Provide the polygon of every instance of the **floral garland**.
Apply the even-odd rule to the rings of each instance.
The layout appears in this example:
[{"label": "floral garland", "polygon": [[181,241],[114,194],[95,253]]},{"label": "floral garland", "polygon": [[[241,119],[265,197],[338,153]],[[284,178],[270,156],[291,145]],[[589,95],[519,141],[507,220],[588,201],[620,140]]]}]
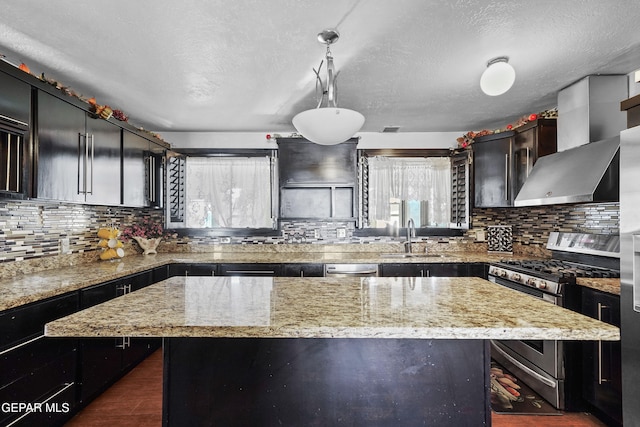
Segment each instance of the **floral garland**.
[{"label": "floral garland", "polygon": [[162,238],[173,237],[173,235],[166,232],[165,231],[162,225],[159,221],[155,221],[148,217],[144,217],[140,224],[134,224],[123,229],[119,237],[124,241],[129,241],[134,237],[153,238],[164,237]]},{"label": "floral garland", "polygon": [[[87,98],[80,95],[68,87],[63,85],[59,82],[51,78],[45,77],[44,72],[39,76],[32,73],[30,69],[25,63],[22,63],[17,67],[22,71],[32,75],[43,82],[47,83],[59,90],[66,95],[74,97],[90,105],[89,110],[97,117],[107,120],[112,117],[120,121],[128,122],[129,118],[122,110],[114,109],[107,105],[98,105],[94,97]],[[141,127],[136,127],[136,129],[145,132],[154,137],[162,141],[164,141],[160,134],[149,131]],[[4,58],[6,56],[0,53],[0,58]]]},{"label": "floral garland", "polygon": [[493,134],[497,134],[502,132],[514,130],[532,121],[534,121],[540,118],[557,118],[557,106],[556,108],[550,109],[537,114],[533,113],[528,115],[523,116],[514,123],[508,124],[503,128],[492,130],[485,129],[478,131],[470,131],[457,138],[458,148],[468,148],[474,142],[477,137]]}]

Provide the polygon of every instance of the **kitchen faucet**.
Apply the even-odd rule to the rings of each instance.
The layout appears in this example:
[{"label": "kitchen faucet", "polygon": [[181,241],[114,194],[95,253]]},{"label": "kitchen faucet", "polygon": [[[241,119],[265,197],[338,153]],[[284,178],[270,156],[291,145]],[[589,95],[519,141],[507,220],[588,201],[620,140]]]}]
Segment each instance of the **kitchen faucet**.
[{"label": "kitchen faucet", "polygon": [[409,219],[407,223],[407,239],[404,244],[405,246],[405,253],[411,253],[412,251],[411,245],[412,243],[412,237],[415,237],[415,224],[413,218],[409,218]]}]

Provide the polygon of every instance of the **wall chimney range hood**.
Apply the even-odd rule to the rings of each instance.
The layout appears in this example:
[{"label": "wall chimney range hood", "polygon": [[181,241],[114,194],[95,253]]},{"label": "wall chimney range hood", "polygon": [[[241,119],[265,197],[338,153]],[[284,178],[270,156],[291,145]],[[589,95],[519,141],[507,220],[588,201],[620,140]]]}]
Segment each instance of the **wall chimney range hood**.
[{"label": "wall chimney range hood", "polygon": [[519,192],[514,202],[514,206],[529,206],[572,203],[599,202],[609,202],[619,200],[619,136],[591,143],[539,158],[533,168],[530,175]]},{"label": "wall chimney range hood", "polygon": [[514,201],[514,206],[530,206],[571,203],[610,202],[619,200],[619,134],[626,126],[626,118],[619,108],[620,101],[626,99],[628,89],[626,76],[614,75],[609,76],[600,75],[586,77],[559,92],[558,97],[558,149],[562,151],[539,158],[534,165],[529,176]]}]

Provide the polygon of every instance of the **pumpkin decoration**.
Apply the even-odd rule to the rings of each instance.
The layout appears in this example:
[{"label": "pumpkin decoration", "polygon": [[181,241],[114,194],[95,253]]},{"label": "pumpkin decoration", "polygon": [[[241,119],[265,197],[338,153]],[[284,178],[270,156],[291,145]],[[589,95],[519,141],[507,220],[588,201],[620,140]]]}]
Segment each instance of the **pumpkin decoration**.
[{"label": "pumpkin decoration", "polygon": [[19,65],[19,69],[24,72],[31,74],[30,68],[24,63],[22,63]]}]

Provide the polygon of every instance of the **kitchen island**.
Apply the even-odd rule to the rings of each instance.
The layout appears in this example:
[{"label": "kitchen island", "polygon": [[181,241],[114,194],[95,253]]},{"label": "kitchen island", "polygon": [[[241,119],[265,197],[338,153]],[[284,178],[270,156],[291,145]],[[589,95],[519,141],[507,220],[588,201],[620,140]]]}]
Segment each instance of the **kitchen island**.
[{"label": "kitchen island", "polygon": [[489,392],[489,339],[619,340],[619,329],[478,278],[353,278],[175,277],[47,324],[46,336],[89,337],[164,337],[164,366],[163,415],[164,425],[490,425]]}]

